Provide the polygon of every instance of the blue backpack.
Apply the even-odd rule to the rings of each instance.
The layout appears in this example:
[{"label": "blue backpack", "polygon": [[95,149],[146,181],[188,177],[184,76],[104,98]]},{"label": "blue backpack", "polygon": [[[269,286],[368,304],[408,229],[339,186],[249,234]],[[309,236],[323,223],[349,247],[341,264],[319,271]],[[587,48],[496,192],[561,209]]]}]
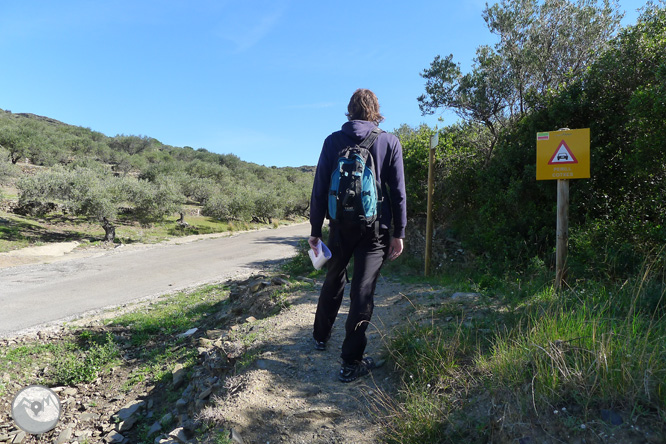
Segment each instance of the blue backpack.
[{"label": "blue backpack", "polygon": [[328,217],[331,221],[342,222],[349,222],[369,226],[378,220],[382,200],[381,189],[376,178],[376,169],[374,159],[369,150],[381,132],[380,128],[376,128],[359,144],[344,148],[339,154],[336,169],[332,172],[329,189],[328,206]]}]

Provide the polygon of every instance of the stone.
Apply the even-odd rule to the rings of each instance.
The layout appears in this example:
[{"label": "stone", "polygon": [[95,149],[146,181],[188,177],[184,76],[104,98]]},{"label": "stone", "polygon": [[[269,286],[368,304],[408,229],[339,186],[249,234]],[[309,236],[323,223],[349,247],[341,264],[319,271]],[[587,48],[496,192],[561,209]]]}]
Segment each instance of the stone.
[{"label": "stone", "polygon": [[285,279],[279,276],[278,276],[271,278],[271,282],[274,286],[275,285],[283,286],[288,285],[289,282]]},{"label": "stone", "polygon": [[213,388],[211,387],[209,387],[207,388],[199,394],[198,398],[201,400],[203,400],[209,397],[211,394],[213,390]]},{"label": "stone", "polygon": [[185,431],[182,427],[179,427],[170,432],[168,436],[176,441],[182,444],[188,444],[188,440]]},{"label": "stone", "polygon": [[149,437],[160,432],[162,430],[162,426],[160,422],[159,421],[155,421],[148,431],[147,436]]},{"label": "stone", "polygon": [[480,297],[482,295],[478,293],[462,292],[455,292],[451,297],[452,300],[464,300],[469,301],[474,300]]},{"label": "stone", "polygon": [[141,400],[137,400],[129,403],[122,408],[117,414],[118,418],[122,421],[126,420],[136,413],[140,408],[144,406],[145,401]]},{"label": "stone", "polygon": [[73,426],[69,426],[61,432],[58,437],[56,441],[56,444],[63,444],[67,442],[71,439],[73,430]]},{"label": "stone", "polygon": [[260,281],[254,283],[250,285],[250,292],[255,293],[270,285],[270,282]]},{"label": "stone", "polygon": [[16,434],[12,440],[12,444],[21,444],[25,441],[26,437],[26,433],[24,431],[20,431],[20,432]]},{"label": "stone", "polygon": [[195,433],[196,431],[197,426],[195,422],[190,418],[186,415],[183,415],[180,419],[180,424],[186,433],[186,434],[191,435]]},{"label": "stone", "polygon": [[122,443],[125,439],[123,435],[116,431],[112,431],[108,433],[104,439],[107,443],[112,444],[118,444]]},{"label": "stone", "polygon": [[258,320],[253,316],[249,316],[251,317],[246,318],[246,322],[249,323],[255,322]]},{"label": "stone", "polygon": [[178,335],[176,335],[180,338],[188,337],[194,335],[198,330],[199,329],[195,327],[190,329],[185,332]]},{"label": "stone", "polygon": [[167,413],[160,419],[160,423],[166,426],[167,425],[171,423],[173,419],[173,415],[171,413]]},{"label": "stone", "polygon": [[130,416],[129,418],[124,421],[120,422],[118,425],[118,431],[121,432],[125,432],[129,430],[136,424],[137,420],[136,416]]},{"label": "stone", "polygon": [[233,444],[245,444],[244,440],[243,439],[239,432],[234,428],[232,428],[230,434],[230,438]]},{"label": "stone", "polygon": [[94,421],[98,419],[99,419],[100,415],[97,413],[89,412],[87,412],[82,414],[78,417],[80,422],[85,422]]},{"label": "stone", "polygon": [[188,400],[184,398],[181,397],[176,403],[176,408],[182,410],[186,409],[188,405]]},{"label": "stone", "polygon": [[203,338],[199,338],[198,343],[199,346],[202,347],[211,347],[213,343],[213,340],[205,338],[201,337]]},{"label": "stone", "polygon": [[70,387],[66,387],[62,392],[63,395],[66,396],[73,396],[77,394],[78,390],[76,388]]},{"label": "stone", "polygon": [[185,370],[183,365],[179,363],[177,363],[172,372],[172,381],[174,388],[178,389],[183,384],[185,376]]},{"label": "stone", "polygon": [[206,331],[206,335],[209,339],[214,340],[219,339],[225,334],[224,330],[218,329],[212,329],[214,330],[210,330]]}]

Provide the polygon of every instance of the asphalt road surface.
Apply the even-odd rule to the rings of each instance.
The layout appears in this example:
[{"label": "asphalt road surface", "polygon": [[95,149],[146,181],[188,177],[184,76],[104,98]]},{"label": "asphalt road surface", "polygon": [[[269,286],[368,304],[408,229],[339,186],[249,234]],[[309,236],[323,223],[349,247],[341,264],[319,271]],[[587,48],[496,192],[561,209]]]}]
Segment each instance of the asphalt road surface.
[{"label": "asphalt road surface", "polygon": [[299,224],[281,228],[241,233],[230,236],[202,240],[176,245],[158,245],[141,248],[117,248],[101,255],[60,261],[50,264],[24,265],[0,269],[0,337],[12,336],[44,325],[76,318],[86,313],[207,283],[219,282],[260,272],[295,254],[298,241],[308,237],[310,224]]}]

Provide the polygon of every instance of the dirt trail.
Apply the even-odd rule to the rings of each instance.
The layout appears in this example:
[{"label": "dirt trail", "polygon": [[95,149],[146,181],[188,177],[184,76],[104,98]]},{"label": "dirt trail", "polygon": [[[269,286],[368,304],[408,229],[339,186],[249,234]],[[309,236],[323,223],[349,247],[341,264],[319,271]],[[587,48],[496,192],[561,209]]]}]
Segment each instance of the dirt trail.
[{"label": "dirt trail", "polygon": [[[326,351],[314,351],[311,340],[312,327],[320,285],[315,291],[291,295],[291,306],[277,315],[259,322],[255,328],[260,332],[259,347],[261,353],[253,365],[245,372],[227,381],[227,394],[202,411],[201,418],[231,427],[244,443],[300,443],[317,444],[346,443],[367,444],[379,442],[380,426],[370,412],[368,399],[376,398],[379,389],[387,394],[395,391],[394,373],[388,364],[375,370],[371,375],[348,384],[339,383],[337,376],[340,366],[340,348],[344,335],[344,323],[350,302],[347,292]],[[405,284],[395,284],[381,276],[377,286],[373,324],[368,330],[368,355],[378,359],[387,335],[403,321],[410,304],[404,295]]]}]

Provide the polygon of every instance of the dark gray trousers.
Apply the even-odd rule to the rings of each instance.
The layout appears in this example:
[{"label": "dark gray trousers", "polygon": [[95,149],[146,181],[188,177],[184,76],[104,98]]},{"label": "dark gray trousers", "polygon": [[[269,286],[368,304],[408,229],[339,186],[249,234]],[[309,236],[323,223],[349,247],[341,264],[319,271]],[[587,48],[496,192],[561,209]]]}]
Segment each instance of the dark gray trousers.
[{"label": "dark gray trousers", "polygon": [[367,343],[366,330],[370,322],[374,306],[374,292],[381,267],[388,254],[390,236],[387,229],[381,229],[377,238],[374,227],[349,229],[338,228],[332,225],[327,245],[333,254],[327,265],[327,274],[321,290],[315,317],[313,336],[317,341],[326,342],[330,337],[332,328],[340,308],[347,279],[347,266],[353,256],[354,260],[353,275],[351,280],[350,297],[350,307],[345,326],[346,335],[342,347],[341,357],[346,364],[361,360]]}]

